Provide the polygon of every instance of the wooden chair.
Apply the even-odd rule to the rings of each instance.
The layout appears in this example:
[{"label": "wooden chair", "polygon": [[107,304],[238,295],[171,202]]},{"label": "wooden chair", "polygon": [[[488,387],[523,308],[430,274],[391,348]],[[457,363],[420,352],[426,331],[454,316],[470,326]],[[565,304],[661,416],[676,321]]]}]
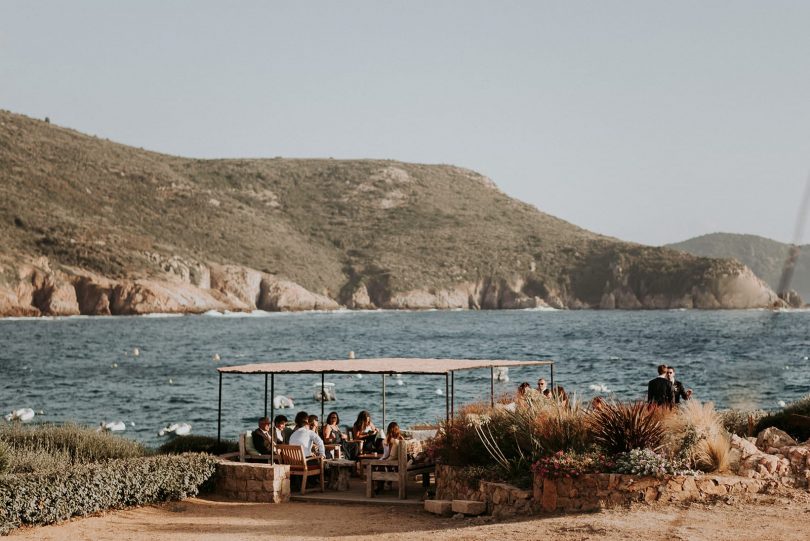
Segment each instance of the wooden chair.
[{"label": "wooden chair", "polygon": [[373,495],[374,481],[396,481],[398,485],[398,493],[399,499],[407,499],[407,480],[420,475],[425,476],[435,471],[435,464],[429,463],[422,463],[416,464],[408,458],[408,443],[403,440],[400,444],[399,457],[394,460],[375,460],[366,462],[366,497],[370,499]]},{"label": "wooden chair", "polygon": [[325,484],[324,475],[324,457],[318,457],[318,464],[308,464],[305,458],[303,445],[276,445],[278,451],[281,463],[290,466],[290,475],[297,475],[302,477],[301,490],[303,496],[306,492],[306,485],[308,476],[319,475],[320,479],[320,489],[323,493]]},{"label": "wooden chair", "polygon": [[271,455],[261,454],[254,448],[252,440],[252,432],[241,432],[239,438],[239,445],[238,460],[241,462],[249,462],[253,461],[273,463],[273,456]]}]

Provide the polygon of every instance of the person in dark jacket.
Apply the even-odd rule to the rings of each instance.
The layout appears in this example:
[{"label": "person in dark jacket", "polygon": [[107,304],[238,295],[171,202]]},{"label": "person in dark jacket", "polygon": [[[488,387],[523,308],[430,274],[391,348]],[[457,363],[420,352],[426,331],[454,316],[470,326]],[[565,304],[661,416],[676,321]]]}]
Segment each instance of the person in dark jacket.
[{"label": "person in dark jacket", "polygon": [[673,406],[675,397],[672,383],[667,377],[667,364],[660,364],[657,369],[659,376],[649,381],[648,386],[648,394],[647,399],[648,403],[658,405]]},{"label": "person in dark jacket", "polygon": [[270,432],[270,419],[266,417],[261,417],[258,422],[258,428],[253,431],[251,435],[254,447],[259,453],[268,455],[271,454],[272,440]]},{"label": "person in dark jacket", "polygon": [[692,394],[692,389],[687,390],[683,384],[675,378],[675,369],[671,366],[667,366],[667,377],[673,386],[674,398],[675,405],[679,403],[683,400],[685,401],[690,399]]}]

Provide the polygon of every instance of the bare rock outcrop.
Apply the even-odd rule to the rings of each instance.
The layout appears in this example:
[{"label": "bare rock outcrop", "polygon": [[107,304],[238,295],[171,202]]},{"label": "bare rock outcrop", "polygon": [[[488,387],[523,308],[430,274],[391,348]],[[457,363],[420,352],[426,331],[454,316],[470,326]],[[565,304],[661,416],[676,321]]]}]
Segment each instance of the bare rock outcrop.
[{"label": "bare rock outcrop", "polygon": [[261,292],[262,278],[261,272],[245,267],[233,265],[210,265],[210,287],[236,299],[250,310],[257,308]]},{"label": "bare rock outcrop", "polygon": [[[724,275],[715,280],[711,287],[712,293],[716,300],[716,307],[722,308],[741,309],[747,308],[770,307],[784,303],[768,285],[754,274],[748,267],[744,267],[739,273]],[[702,308],[704,306],[695,306]]]},{"label": "bare rock outcrop", "polygon": [[113,314],[182,313],[200,313],[211,310],[223,311],[232,309],[233,305],[226,302],[213,290],[205,290],[189,284],[164,282],[152,280],[134,280],[120,283],[114,288],[110,305]]},{"label": "bare rock outcrop", "polygon": [[309,291],[299,284],[285,280],[277,280],[266,274],[261,281],[261,289],[258,302],[258,309],[272,311],[296,311],[319,310],[335,310],[340,307],[338,303],[332,299]]},{"label": "bare rock outcrop", "polygon": [[360,283],[354,288],[346,302],[346,308],[353,309],[363,310],[376,308],[370,297],[367,287],[364,283]]}]

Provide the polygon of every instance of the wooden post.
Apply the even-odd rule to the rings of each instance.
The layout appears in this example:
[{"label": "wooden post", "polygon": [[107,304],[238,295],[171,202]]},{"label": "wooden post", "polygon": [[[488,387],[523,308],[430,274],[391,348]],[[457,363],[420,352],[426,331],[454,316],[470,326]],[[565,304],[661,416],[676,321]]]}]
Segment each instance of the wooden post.
[{"label": "wooden post", "polygon": [[451,374],[451,418],[454,418],[455,416],[454,402],[455,396],[454,375],[454,371],[451,371],[450,376]]},{"label": "wooden post", "polygon": [[383,372],[382,377],[382,426],[383,430],[386,430],[386,376]]},{"label": "wooden post", "polygon": [[491,407],[494,408],[494,367],[490,367],[491,376],[490,385],[490,389]]},{"label": "wooden post", "polygon": [[449,375],[446,371],[445,376],[445,388],[446,416],[446,420],[449,425],[450,419],[450,407],[449,398],[450,400],[449,393]]}]

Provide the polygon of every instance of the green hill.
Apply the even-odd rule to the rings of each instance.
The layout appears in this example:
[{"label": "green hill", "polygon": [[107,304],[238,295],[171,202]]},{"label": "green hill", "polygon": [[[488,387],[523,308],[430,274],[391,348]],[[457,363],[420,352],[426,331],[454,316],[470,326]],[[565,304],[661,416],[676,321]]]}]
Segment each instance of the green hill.
[{"label": "green hill", "polygon": [[380,160],[274,159],[199,160],[174,157],[114,143],[9,112],[0,112],[0,314],[190,312],[217,309],[300,309],[348,307],[424,308],[432,307],[513,308],[538,306],[624,308],[735,307],[770,304],[774,296],[738,262],[697,257],[670,250],[627,243],[587,231],[504,195],[488,178],[455,166],[414,164]]},{"label": "green hill", "polygon": [[[698,256],[736,259],[747,266],[774,290],[778,288],[779,282],[788,253],[790,245],[755,235],[723,233],[714,233],[697,237],[667,246],[670,248],[683,251]],[[790,287],[798,292],[805,299],[810,299],[810,246],[806,245],[800,248],[800,255],[796,265]]]}]

